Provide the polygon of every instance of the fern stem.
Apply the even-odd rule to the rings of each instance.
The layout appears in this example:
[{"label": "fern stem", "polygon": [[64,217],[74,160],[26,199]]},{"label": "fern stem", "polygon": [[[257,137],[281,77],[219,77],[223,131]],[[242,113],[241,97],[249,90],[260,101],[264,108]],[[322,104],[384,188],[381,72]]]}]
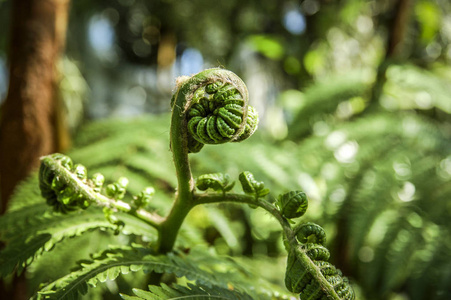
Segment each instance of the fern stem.
[{"label": "fern stem", "polygon": [[[91,193],[85,188],[81,192],[85,196],[91,198],[89,199],[94,199],[98,206],[111,208],[115,210],[124,212],[136,217],[144,221],[153,227],[157,229],[159,228],[160,224],[164,219],[160,216],[149,212],[144,209],[140,209],[136,210],[132,208],[130,204],[127,203],[120,200],[111,199],[98,193]],[[80,185],[84,183],[79,183]],[[90,188],[88,186],[85,187]]]},{"label": "fern stem", "polygon": [[283,217],[279,210],[272,204],[264,200],[260,199],[256,199],[254,195],[249,195],[230,193],[203,193],[201,194],[194,194],[194,204],[196,205],[212,203],[225,202],[244,203],[252,205],[256,205],[264,209],[272,215],[281,225],[284,230],[284,234],[288,234],[287,238],[294,236],[292,232],[291,227],[287,219]]},{"label": "fern stem", "polygon": [[[170,144],[173,157],[178,185],[176,197],[170,212],[159,228],[159,236],[156,250],[159,253],[165,253],[171,251],[174,245],[179,230],[185,218],[194,205],[193,196],[195,184],[191,171],[188,156],[190,152],[189,146],[190,134],[188,130],[188,123],[187,116],[192,104],[193,97],[198,88],[218,79],[234,83],[236,87],[247,91],[243,82],[235,75],[229,71],[215,68],[205,70],[191,77],[180,79],[177,85],[177,89],[171,101],[172,113],[170,132]],[[246,122],[240,125],[240,130],[236,132],[237,137],[245,128]],[[247,110],[245,110],[243,120],[246,120]],[[242,92],[245,96],[247,105],[247,93]]]},{"label": "fern stem", "polygon": [[188,156],[188,135],[186,115],[187,109],[187,105],[189,96],[193,91],[191,86],[185,84],[177,90],[173,97],[173,102],[170,132],[170,144],[173,155],[173,159],[176,171],[177,182],[177,194],[171,210],[167,217],[161,224],[159,231],[156,253],[166,253],[172,250],[179,230],[186,216],[191,208],[192,196],[194,188],[194,180],[191,171]]}]

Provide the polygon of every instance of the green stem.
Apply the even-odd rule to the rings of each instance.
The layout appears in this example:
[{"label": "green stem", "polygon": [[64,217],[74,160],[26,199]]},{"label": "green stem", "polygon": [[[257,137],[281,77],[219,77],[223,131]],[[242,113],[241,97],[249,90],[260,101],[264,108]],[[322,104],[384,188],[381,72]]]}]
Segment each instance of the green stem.
[{"label": "green stem", "polygon": [[119,211],[125,212],[140,219],[144,221],[153,227],[157,229],[160,227],[160,224],[164,219],[160,216],[156,214],[153,214],[144,209],[133,209],[128,203],[118,200],[111,199],[104,196],[100,194],[96,194],[96,201],[99,206],[105,207],[109,207],[115,209]]},{"label": "green stem", "polygon": [[194,204],[197,205],[203,204],[223,202],[246,203],[252,205],[256,205],[263,208],[271,214],[281,225],[285,232],[288,228],[290,232],[292,232],[291,227],[287,219],[282,216],[280,212],[275,206],[268,202],[264,200],[260,199],[256,199],[254,195],[249,195],[229,193],[204,193],[200,194],[194,194]]},{"label": "green stem", "polygon": [[158,241],[156,249],[158,253],[166,253],[172,250],[179,230],[185,218],[194,205],[193,201],[194,185],[194,181],[191,171],[188,156],[188,132],[186,115],[191,105],[191,101],[195,91],[200,87],[221,77],[225,78],[230,76],[231,72],[226,70],[218,69],[207,69],[187,79],[182,82],[178,83],[177,90],[172,99],[172,114],[170,132],[170,142],[176,173],[178,184],[176,197],[170,212],[164,221],[160,224]]},{"label": "green stem", "polygon": [[185,116],[186,112],[185,105],[187,101],[186,98],[189,92],[180,89],[174,96],[175,100],[172,113],[170,142],[171,146],[178,184],[176,197],[171,210],[167,217],[161,224],[158,237],[157,248],[157,253],[166,253],[172,250],[179,230],[186,216],[192,207],[192,195],[194,188],[194,180],[191,173],[188,155],[188,145],[187,147],[188,136],[186,120]]},{"label": "green stem", "polygon": [[[246,203],[252,205],[256,205],[264,209],[268,212],[278,221],[282,228],[285,239],[292,245],[295,241],[295,235],[288,220],[284,217],[282,215],[278,209],[272,204],[264,200],[258,198],[256,199],[254,195],[248,195],[229,193],[226,194],[222,193],[205,193],[201,194],[194,194],[194,201],[195,205],[205,204],[212,203],[225,202]],[[287,252],[289,250],[289,246],[285,244]]]}]

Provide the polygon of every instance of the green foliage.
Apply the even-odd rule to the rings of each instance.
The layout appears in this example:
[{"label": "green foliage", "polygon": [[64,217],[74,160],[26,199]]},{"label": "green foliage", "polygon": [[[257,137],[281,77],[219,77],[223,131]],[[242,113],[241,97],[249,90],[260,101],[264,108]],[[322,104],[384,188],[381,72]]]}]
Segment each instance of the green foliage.
[{"label": "green foliage", "polygon": [[[316,208],[310,218],[323,214],[322,221],[327,228],[332,228],[346,216],[346,224],[338,234],[350,252],[347,260],[353,262],[352,269],[356,272],[355,278],[365,278],[358,282],[365,288],[367,294],[381,295],[382,291],[391,291],[404,282],[419,295],[432,295],[438,290],[447,290],[446,270],[449,266],[449,241],[438,237],[450,235],[448,230],[439,224],[448,224],[442,204],[446,202],[450,190],[447,184],[448,170],[449,143],[438,127],[425,118],[409,114],[398,115],[386,114],[377,114],[345,124],[324,136],[313,136],[303,141],[302,147],[294,148],[289,142],[277,147],[268,145],[263,148],[261,142],[243,143],[239,147],[244,153],[256,153],[255,157],[238,156],[234,151],[236,144],[220,149],[204,148],[202,159],[193,156],[193,165],[201,172],[205,170],[215,171],[222,169],[234,174],[233,159],[244,168],[255,166],[252,171],[276,189],[295,187],[300,171],[311,173],[314,185],[305,185],[307,191],[316,186],[323,200],[319,202],[314,193],[310,195],[312,207]],[[46,207],[41,204],[33,207],[32,201],[21,212],[20,216],[7,214],[1,220],[15,226],[31,216],[40,216]],[[358,143],[358,151],[352,161],[342,159],[338,150],[344,145],[355,145],[349,141]],[[42,201],[35,188],[25,185],[16,193],[27,200]],[[415,185],[415,196],[411,201],[403,202],[399,197],[408,197],[410,183]],[[113,232],[115,227],[105,220],[102,211],[97,211],[98,218]],[[159,199],[162,195],[158,191],[151,204],[163,207],[165,202]],[[227,218],[227,211],[216,210],[225,220],[237,228],[231,216]],[[338,235],[332,236],[328,244],[332,246],[332,253],[336,253]],[[197,234],[189,221],[182,234]],[[149,164],[158,164],[159,157],[148,155]],[[181,245],[192,245],[199,237],[192,241],[186,241],[181,235]],[[226,234],[219,223],[211,222],[212,226]],[[13,204],[11,213],[20,209],[17,199]],[[360,168],[355,170],[354,161],[360,161]],[[126,123],[120,122],[126,136]],[[312,156],[312,149],[323,149]],[[292,161],[298,161],[298,170],[293,166]],[[396,261],[386,257],[390,252],[390,257],[399,257]],[[119,152],[132,144],[119,149],[110,149]],[[438,206],[429,206],[430,201],[434,201]],[[37,182],[35,177],[30,182],[36,186]],[[70,214],[59,218],[77,217]],[[237,234],[236,238],[241,241],[243,235]],[[136,168],[129,174],[139,174]],[[250,210],[249,217],[258,212]],[[131,129],[137,125],[129,121]],[[333,137],[338,138],[347,137],[334,142]],[[400,155],[397,149],[401,149],[405,155]],[[135,190],[140,191],[147,182]],[[213,169],[211,160],[217,162]],[[218,154],[225,160],[217,160]],[[146,123],[151,127],[151,119]],[[417,149],[413,153],[407,149]],[[243,226],[240,220],[238,229]],[[84,129],[90,131],[90,125]],[[406,249],[415,250],[407,253]],[[264,241],[256,241],[262,245]],[[345,195],[339,193],[344,190]]]},{"label": "green foliage", "polygon": [[[310,196],[308,220],[321,224],[330,233],[327,245],[331,252],[331,261],[360,286],[361,299],[388,299],[394,294],[403,293],[414,299],[447,299],[449,292],[450,242],[442,237],[450,235],[447,200],[450,195],[450,142],[447,122],[433,119],[428,110],[406,111],[387,112],[381,108],[370,113],[364,110],[347,117],[338,112],[343,104],[364,95],[358,93],[345,96],[328,108],[317,107],[299,140],[269,144],[260,136],[252,136],[252,143],[225,144],[220,147],[205,147],[201,153],[191,156],[191,165],[198,175],[197,186],[215,191],[214,195],[229,194],[234,190],[230,178],[240,178],[238,169],[250,169],[256,178],[242,175],[244,184],[249,192],[249,204],[271,203],[276,200],[270,194],[255,200],[255,189],[261,180],[274,191],[288,195],[287,190],[302,188]],[[177,184],[170,174],[174,167],[158,172],[158,165],[170,165],[171,159],[168,153],[168,140],[160,120],[150,118],[118,122],[108,121],[87,125],[79,136],[80,146],[73,151],[74,155],[91,162],[96,172],[101,171],[110,183],[124,175],[130,178],[129,189],[138,195],[147,184],[157,187],[155,194],[148,203],[149,210],[167,213],[168,201]],[[279,229],[257,210],[226,208],[222,205],[218,207],[198,207],[182,228],[177,249],[191,249],[196,242],[209,243],[222,253],[242,253],[247,237],[250,233],[254,249],[277,256],[283,254]],[[290,265],[299,272],[305,272],[305,266],[299,263],[301,257],[313,257],[321,263],[320,270],[338,270],[325,263],[329,256],[323,229],[311,222],[294,226],[293,233],[299,246],[288,252]],[[15,200],[10,213],[26,208],[16,217],[7,215],[0,220],[10,228],[45,209],[33,203],[39,196],[26,183],[16,194],[30,202],[24,205]],[[187,296],[192,291],[213,297],[221,294],[226,286],[213,284],[209,289],[198,283],[192,288],[179,279],[178,284],[159,289],[152,286],[148,292],[135,296],[145,298],[154,292],[158,295]],[[329,279],[343,298],[348,288],[338,288],[344,281],[337,271]],[[390,72],[385,92],[395,96],[404,90],[404,86],[391,84],[392,76]],[[440,113],[447,108],[441,100],[430,105]],[[36,251],[32,249],[12,267],[18,266]],[[242,285],[255,286],[259,283],[240,278]],[[443,96],[433,99],[444,99],[444,89],[432,89]],[[111,233],[117,228],[104,219]],[[132,203],[133,198],[126,193],[123,200]],[[228,179],[218,171],[232,174]],[[244,288],[239,292],[254,296]],[[138,231],[129,237],[144,235]],[[254,227],[246,233],[245,226]],[[153,233],[146,239],[155,240]],[[317,286],[311,286],[312,291],[318,291]],[[91,171],[90,165],[81,160]],[[433,76],[425,71],[424,76]]]},{"label": "green foliage", "polygon": [[[189,120],[192,111],[210,120],[220,115],[224,122],[217,125],[234,127],[234,133],[229,137],[233,141],[241,141],[251,136],[257,127],[258,117],[254,110],[247,107],[247,93],[241,80],[231,72],[218,69],[211,69],[196,75],[179,85],[174,97],[171,130],[171,145],[177,178],[177,192],[172,208],[165,218],[152,207],[154,188],[146,188],[134,197],[126,196],[129,180],[122,176],[104,188],[105,176],[97,172],[88,177],[88,168],[80,164],[74,164],[69,157],[61,154],[53,154],[41,158],[41,167],[39,171],[39,185],[42,196],[53,209],[40,215],[27,215],[28,208],[40,205],[34,202],[18,207],[0,221],[6,224],[1,236],[6,245],[0,254],[2,277],[21,270],[41,257],[67,238],[77,238],[89,231],[111,229],[115,235],[124,234],[131,235],[120,245],[112,245],[87,260],[80,261],[77,268],[50,283],[42,285],[35,297],[39,299],[75,299],[88,292],[88,286],[94,287],[107,280],[116,280],[119,275],[142,270],[152,282],[159,282],[163,273],[197,283],[198,288],[184,288],[183,292],[198,293],[199,289],[211,294],[223,294],[232,291],[236,297],[246,297],[263,299],[286,298],[290,293],[282,292],[229,259],[221,259],[210,252],[193,250],[196,239],[184,239],[182,231],[179,246],[174,249],[176,237],[187,214],[197,205],[219,202],[232,202],[260,206],[273,216],[280,224],[287,241],[287,249],[297,248],[298,244],[290,224],[285,216],[292,218],[300,216],[299,211],[306,212],[306,196],[301,192],[281,196],[281,204],[279,208],[274,205],[272,199],[262,199],[270,193],[262,182],[256,181],[250,172],[242,172],[239,178],[245,194],[232,194],[233,185],[228,176],[219,173],[200,176],[197,182],[198,190],[212,189],[223,193],[195,193],[187,154],[192,151],[187,136],[200,143],[211,143],[206,138],[214,139],[211,126],[205,127],[204,138],[198,129],[193,133]],[[318,253],[317,247],[307,247],[300,256],[306,258],[300,264],[311,276],[311,282],[333,299],[352,299],[345,295],[338,295],[324,277],[316,271],[312,259],[325,260]],[[196,112],[205,109],[195,105],[201,101],[205,102],[213,116],[206,116]],[[122,160],[116,148],[106,155],[106,161]],[[117,142],[99,140],[94,143],[111,146]],[[309,284],[296,292],[308,293]],[[225,106],[215,107],[217,101],[226,101]],[[213,98],[204,99],[205,93],[214,93]],[[25,217],[25,222],[12,221]],[[200,89],[202,93],[196,99],[196,93]],[[231,111],[220,114],[224,108]],[[290,276],[296,276],[290,268]],[[171,290],[181,292],[180,287]],[[219,134],[224,129],[216,129]],[[130,136],[126,130],[123,135]],[[184,242],[188,246],[180,247]],[[122,133],[117,139],[122,140]]]},{"label": "green foliage", "polygon": [[[366,105],[363,97],[368,88],[368,84],[361,75],[351,74],[352,75],[342,76],[339,78],[332,76],[316,83],[305,89],[298,112],[294,117],[292,121],[293,126],[290,126],[289,137],[295,140],[309,136],[312,133],[314,124],[320,121],[331,121],[331,114],[336,114],[340,117],[346,119],[362,111]],[[342,112],[338,109],[340,104],[344,108]]]},{"label": "green foliage", "polygon": [[124,300],[153,299],[157,300],[176,299],[205,299],[254,299],[246,294],[241,293],[237,291],[231,291],[227,289],[216,287],[212,288],[201,286],[197,286],[190,284],[187,286],[178,286],[170,287],[166,285],[162,285],[161,287],[155,286],[149,286],[149,291],[145,291],[136,289],[133,290],[136,296],[121,295]]},{"label": "green foliage", "polygon": [[422,1],[418,1],[415,6],[415,13],[421,27],[421,33],[420,38],[423,43],[427,43],[432,41],[437,34],[440,28],[440,26],[442,15],[439,7],[436,3],[432,2]]},{"label": "green foliage", "polygon": [[[139,194],[144,187],[151,185],[156,189],[158,197],[155,197],[154,205],[162,201],[169,201],[168,196],[157,192],[159,191],[171,192],[176,186],[176,180],[174,176],[174,168],[168,146],[168,128],[170,119],[168,115],[161,115],[148,118],[139,118],[131,120],[109,120],[88,124],[77,135],[74,142],[76,146],[68,155],[75,161],[80,161],[90,170],[104,174],[107,180],[113,181],[122,176],[129,179],[128,191],[133,194]],[[159,205],[160,210],[168,205]]]},{"label": "green foliage", "polygon": [[[114,280],[121,274],[142,271],[146,273],[155,272],[160,273],[173,274],[177,277],[184,277],[209,292],[240,295],[243,288],[243,282],[250,281],[250,274],[237,264],[230,260],[222,261],[201,249],[195,249],[188,255],[182,253],[162,255],[156,255],[144,247],[123,247],[107,250],[101,253],[94,255],[92,259],[79,262],[79,267],[68,275],[44,286],[37,295],[37,299],[76,299],[78,294],[83,295],[87,293],[88,286],[93,287],[107,280]],[[250,293],[255,296],[260,295],[270,299],[274,294],[270,293],[265,289],[261,287]],[[160,288],[150,286],[151,291],[157,292]],[[200,290],[191,288],[191,296]],[[139,296],[143,297],[146,293],[136,290]],[[173,291],[177,291],[177,285]]]},{"label": "green foliage", "polygon": [[[6,219],[1,218],[2,232],[2,240],[7,242],[8,246],[2,250],[0,258],[0,272],[3,277],[15,271],[21,273],[24,267],[30,264],[37,258],[42,255],[44,251],[50,251],[56,244],[61,242],[66,238],[70,238],[79,236],[90,230],[103,230],[107,229],[114,230],[117,226],[105,220],[104,214],[101,209],[94,208],[88,210],[82,214],[72,214],[64,215],[51,212],[46,210],[47,206],[43,203],[32,206],[27,206],[22,209],[14,211],[8,214]],[[155,232],[152,227],[143,222],[126,214],[119,214],[118,218],[127,223],[122,232],[142,236],[147,240],[151,240],[155,239]]]},{"label": "green foliage", "polygon": [[[328,241],[333,261],[358,283],[366,299],[389,299],[399,297],[415,299],[450,299],[450,256],[449,227],[450,166],[449,123],[449,67],[441,63],[449,61],[449,3],[445,1],[415,1],[406,50],[400,54],[401,60],[411,56],[413,63],[388,66],[380,103],[369,103],[370,81],[379,58],[385,56],[384,37],[391,34],[387,17],[396,16],[395,1],[303,1],[299,7],[293,7],[293,1],[262,1],[258,3],[229,1],[220,8],[212,1],[155,1],[112,1],[107,8],[84,1],[75,3],[73,12],[87,20],[94,12],[111,18],[122,57],[133,57],[132,61],[153,61],[169,36],[175,32],[181,50],[186,45],[199,49],[205,59],[227,65],[231,57],[240,57],[252,48],[250,63],[241,65],[242,71],[254,74],[253,80],[269,75],[267,79],[283,83],[282,88],[303,88],[283,104],[288,123],[289,141],[277,136],[278,143],[269,143],[261,136],[254,136],[251,143],[204,148],[201,154],[190,158],[197,180],[198,189],[228,194],[235,188],[223,174],[231,174],[230,178],[238,178],[240,170],[250,170],[261,182],[245,175],[243,189],[256,200],[276,201],[272,195],[260,195],[256,190],[266,190],[262,182],[276,194],[289,195],[289,190],[304,189],[310,198],[308,219],[322,224],[331,235]],[[178,189],[168,145],[168,115],[137,120],[112,120],[89,124],[77,136],[71,157],[87,166],[90,172],[101,172],[112,185],[108,195],[129,204],[131,210],[143,209],[165,216],[170,210],[170,202]],[[260,211],[220,206],[216,207],[198,207],[182,228],[177,247],[188,251],[195,243],[208,243],[223,253],[283,255],[279,227]],[[58,240],[60,221],[71,225],[72,214],[63,215],[50,212],[40,203],[44,201],[37,191],[37,177],[33,176],[17,190],[8,213],[0,219],[1,238],[8,243],[3,253],[20,253],[17,257],[4,263],[5,273],[20,269],[29,261],[38,264],[48,245],[51,256],[67,239]],[[108,221],[101,210],[89,208],[83,214],[95,214],[99,229],[107,229],[107,234],[126,230],[134,217],[107,209]],[[309,222],[294,228],[299,244],[326,243],[321,227]],[[188,296],[191,292],[216,294],[227,293],[218,287],[190,286],[152,287],[148,293],[182,293],[174,296]],[[279,18],[293,12],[299,12],[310,27],[307,33],[299,35],[288,32]],[[193,133],[206,140],[219,139],[219,128],[227,135],[227,127],[211,118]],[[150,241],[153,248],[156,234],[153,228],[150,235],[135,229],[122,243]],[[145,57],[139,56],[134,47],[145,43],[152,51]],[[84,203],[60,194],[63,204],[76,203],[75,208]],[[118,182],[123,175],[129,179],[128,194]],[[320,247],[301,250],[316,255],[327,253]],[[10,233],[22,234],[26,243],[18,243]],[[228,105],[225,117],[240,116]],[[56,232],[43,228],[48,216]],[[348,75],[351,68],[362,70],[357,77]],[[25,219],[36,225],[36,231],[25,226]],[[204,145],[196,144],[191,151],[196,153]],[[155,186],[155,195],[143,187]],[[81,238],[68,232],[66,237]],[[91,230],[89,224],[80,234]],[[316,81],[305,89],[313,77]],[[10,3],[0,1],[2,8]],[[269,29],[265,36],[258,33]],[[246,111],[252,117],[253,109]]]},{"label": "green foliage", "polygon": [[413,65],[393,65],[388,68],[387,73],[387,82],[384,87],[384,95],[381,100],[381,104],[389,110],[408,109],[419,109],[426,110],[435,107],[447,113],[451,113],[451,104],[448,96],[451,92],[451,88],[449,85],[449,77],[441,73],[444,71],[444,67],[438,64],[430,69],[422,69]]},{"label": "green foliage", "polygon": [[[312,189],[318,192],[312,198],[322,199],[317,215],[326,223],[325,228],[335,228],[336,234],[330,242],[334,263],[359,280],[367,299],[389,299],[395,294],[407,294],[410,299],[448,299],[450,292],[437,277],[449,282],[448,264],[438,265],[436,261],[451,260],[450,256],[441,251],[437,247],[449,249],[449,243],[439,241],[438,232],[448,232],[447,210],[446,200],[449,195],[449,176],[446,165],[450,155],[449,134],[448,93],[447,76],[438,72],[440,67],[427,70],[409,65],[392,65],[388,69],[379,107],[370,112],[363,110],[363,115],[354,112],[344,119],[340,108],[352,100],[347,97],[335,103],[336,96],[328,101],[335,109],[319,108],[309,116],[311,123],[300,126],[304,131],[312,134],[295,136],[299,144],[298,153],[291,158],[297,160],[312,181],[306,192]],[[433,280],[426,272],[433,264],[435,268]],[[306,113],[301,106],[300,114]]]},{"label": "green foliage", "polygon": [[[386,299],[395,294],[406,294],[413,299],[448,299],[450,291],[446,284],[449,280],[449,239],[440,239],[438,235],[449,236],[448,200],[450,196],[449,175],[450,140],[449,133],[448,95],[447,74],[441,67],[426,70],[408,65],[395,65],[389,68],[380,107],[371,113],[365,110],[365,96],[363,92],[351,93],[340,98],[334,81],[319,82],[310,88],[319,96],[329,94],[322,100],[330,106],[322,106],[321,100],[311,100],[311,104],[300,105],[299,115],[305,116],[290,123],[290,132],[302,131],[306,135],[292,136],[296,144],[284,141],[275,146],[254,138],[252,143],[240,145],[240,151],[254,154],[250,157],[242,157],[229,146],[213,153],[210,149],[204,149],[205,165],[199,163],[198,169],[205,172],[216,160],[214,167],[233,175],[236,168],[229,162],[233,161],[241,167],[251,169],[256,176],[274,190],[296,189],[300,185],[310,197],[310,220],[319,220],[328,231],[336,232],[328,238],[332,253],[332,261],[360,284],[366,299]],[[348,116],[344,117],[342,109],[355,101],[361,104],[358,109],[351,105]],[[347,87],[352,90],[356,81],[348,79]],[[302,99],[309,103],[307,90]],[[252,224],[260,224],[257,218]],[[266,237],[272,232],[268,228]]]},{"label": "green foliage", "polygon": [[[217,285],[222,286],[223,282],[216,274],[201,268],[201,261],[194,255],[179,255],[169,254],[165,256],[158,256],[141,247],[137,248],[128,247],[126,248],[123,247],[115,249],[110,249],[94,256],[92,260],[80,262],[79,269],[66,276],[43,287],[39,293],[37,298],[50,299],[67,299],[76,298],[78,294],[86,294],[88,286],[95,286],[100,282],[104,282],[108,279],[115,280],[119,274],[125,274],[142,270],[146,273],[154,272],[175,274],[178,277],[186,276],[187,279],[211,287]],[[229,275],[224,274],[224,279]]]},{"label": "green foliage", "polygon": [[160,287],[156,286],[149,286],[149,291],[134,289],[133,291],[136,296],[120,295],[125,300],[156,300],[179,299],[181,298],[194,300],[197,299],[237,299],[250,300],[254,298],[246,294],[218,287],[214,287],[212,288],[203,286],[188,284],[188,286],[176,286],[170,287],[164,284]]},{"label": "green foliage", "polygon": [[253,35],[248,38],[248,41],[253,48],[267,57],[274,60],[279,60],[283,57],[284,53],[284,49],[281,43],[275,38],[270,36],[260,35]]},{"label": "green foliage", "polygon": [[[342,231],[337,234],[336,247],[346,247],[349,252],[345,259],[352,261],[366,288],[376,295],[383,295],[396,288],[402,282],[413,279],[417,276],[409,272],[422,264],[418,251],[429,251],[422,236],[429,226],[436,224],[446,224],[443,214],[434,206],[430,206],[431,201],[443,209],[443,195],[450,191],[442,169],[449,154],[449,142],[437,126],[426,119],[410,114],[402,115],[385,115],[381,114],[356,121],[345,125],[325,137],[312,138],[305,144],[328,145],[331,150],[324,151],[321,160],[329,166],[330,177],[325,181],[327,188],[323,205],[324,213],[340,226]],[[308,169],[311,174],[320,173],[324,163],[320,163]],[[343,154],[347,146],[356,157],[350,157]],[[332,138],[345,137],[334,144]],[[398,223],[398,220],[407,219],[411,221]],[[430,257],[430,263],[438,258]],[[367,277],[362,274],[372,274]]]}]

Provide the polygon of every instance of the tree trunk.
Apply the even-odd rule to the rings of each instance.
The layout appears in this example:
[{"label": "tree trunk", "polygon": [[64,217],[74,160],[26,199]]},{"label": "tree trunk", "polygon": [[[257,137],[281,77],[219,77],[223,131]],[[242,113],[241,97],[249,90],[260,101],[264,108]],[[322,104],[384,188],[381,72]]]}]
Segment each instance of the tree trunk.
[{"label": "tree trunk", "polygon": [[[0,176],[1,202],[0,213],[4,214],[9,199],[17,183],[24,179],[31,171],[38,167],[40,156],[57,151],[58,140],[55,127],[55,89],[57,81],[56,63],[64,47],[68,12],[69,0],[14,0],[12,6],[11,19],[9,63],[10,67],[10,78],[8,94],[2,109],[2,116],[0,122]],[[1,283],[0,290],[0,299],[26,299],[26,294],[24,281],[19,279],[9,291]]]}]

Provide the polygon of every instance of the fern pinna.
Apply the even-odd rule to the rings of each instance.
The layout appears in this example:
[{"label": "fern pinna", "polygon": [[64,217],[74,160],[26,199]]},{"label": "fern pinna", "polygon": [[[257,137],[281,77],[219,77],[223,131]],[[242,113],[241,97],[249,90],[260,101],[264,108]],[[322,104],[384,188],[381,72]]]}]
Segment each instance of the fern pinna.
[{"label": "fern pinna", "polygon": [[[142,237],[141,243],[111,247],[81,262],[77,269],[62,277],[42,286],[35,296],[39,299],[73,299],[86,293],[88,286],[96,286],[98,282],[117,279],[118,275],[141,270],[150,274],[150,283],[161,283],[163,273],[185,278],[196,284],[149,286],[149,291],[133,289],[134,296],[121,295],[125,299],[166,299],[173,297],[235,299],[265,299],[284,298],[284,293],[270,286],[250,284],[250,274],[238,264],[228,260],[223,261],[206,251],[195,250],[183,251],[174,246],[182,224],[190,211],[198,205],[213,203],[230,202],[246,204],[253,208],[261,207],[275,218],[281,226],[288,258],[285,280],[286,287],[290,292],[300,294],[302,299],[354,299],[354,293],[348,281],[335,267],[328,263],[329,251],[324,247],[325,233],[321,227],[312,223],[299,224],[293,227],[293,219],[301,217],[306,212],[308,203],[306,194],[300,191],[293,191],[279,196],[276,202],[270,191],[248,171],[240,173],[239,179],[244,193],[231,193],[234,183],[227,174],[203,174],[195,180],[192,176],[188,154],[199,152],[205,144],[218,144],[243,141],[255,132],[259,118],[254,108],[248,106],[248,92],[242,80],[233,73],[222,69],[208,69],[193,76],[179,79],[171,102],[172,112],[170,131],[170,145],[176,172],[177,191],[170,211],[164,216],[152,207],[155,188],[147,187],[131,198],[124,197],[129,183],[127,178],[120,178],[115,182],[104,186],[104,176],[97,173],[89,177],[87,170],[83,165],[73,163],[69,157],[61,154],[53,154],[42,158],[39,179],[40,192],[55,212],[45,212],[43,216],[29,215],[30,223],[36,222],[36,226],[22,226],[25,230],[18,229],[2,232],[2,238],[7,244],[0,257],[2,275],[11,274],[15,269],[19,272],[45,251],[50,251],[62,238],[79,236],[90,230],[100,228],[113,230],[116,234],[125,233]],[[59,218],[67,222],[65,216],[74,216],[74,223],[58,224]],[[14,214],[19,212],[12,211],[10,215],[3,218],[2,222],[12,222]],[[42,204],[36,203],[37,210],[42,210]],[[23,247],[27,248],[26,252],[16,251]],[[220,264],[221,268],[214,268],[214,264]]]}]

